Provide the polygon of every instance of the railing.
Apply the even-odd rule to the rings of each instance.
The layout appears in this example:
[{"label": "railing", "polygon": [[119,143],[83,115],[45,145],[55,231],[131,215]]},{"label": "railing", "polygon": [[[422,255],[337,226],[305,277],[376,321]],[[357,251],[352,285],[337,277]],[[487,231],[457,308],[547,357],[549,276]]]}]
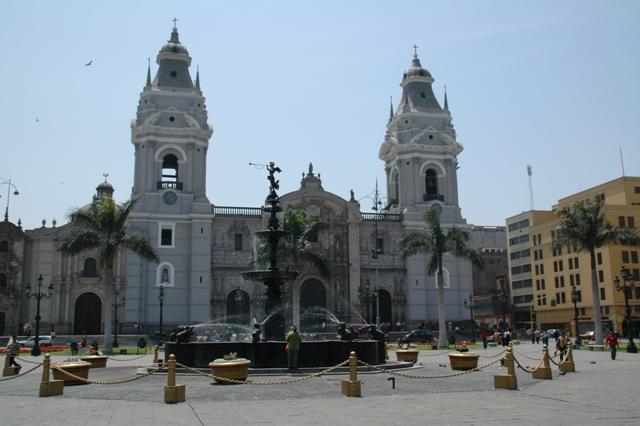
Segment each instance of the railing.
[{"label": "railing", "polygon": [[440,194],[423,194],[423,201],[433,201],[437,200],[443,202],[444,202],[444,195]]},{"label": "railing", "polygon": [[97,271],[84,271],[84,270],[80,272],[80,277],[85,278],[97,278],[98,276],[98,275]]},{"label": "railing", "polygon": [[157,181],[157,190],[166,189],[176,189],[182,191],[183,189],[183,182],[160,181]]},{"label": "railing", "polygon": [[222,206],[213,206],[213,212],[215,215],[230,216],[242,216],[257,217],[261,217],[263,209],[260,207],[244,207]]},{"label": "railing", "polygon": [[400,222],[404,219],[401,214],[377,213],[361,213],[364,221],[381,221]]}]

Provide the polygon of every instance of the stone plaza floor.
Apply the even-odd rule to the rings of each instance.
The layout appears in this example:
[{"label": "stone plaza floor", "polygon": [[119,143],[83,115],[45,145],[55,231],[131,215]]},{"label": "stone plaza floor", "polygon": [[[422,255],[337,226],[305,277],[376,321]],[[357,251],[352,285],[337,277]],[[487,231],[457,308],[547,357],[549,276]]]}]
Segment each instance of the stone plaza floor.
[{"label": "stone plaza floor", "polygon": [[[66,386],[63,395],[44,398],[37,397],[42,369],[13,380],[0,382],[0,424],[7,425],[309,425],[404,425],[413,424],[484,425],[507,424],[595,424],[640,425],[640,407],[637,401],[640,390],[640,354],[618,353],[617,361],[612,361],[608,352],[574,351],[577,372],[560,375],[557,367],[552,364],[553,380],[537,380],[517,368],[518,391],[494,390],[493,375],[506,373],[506,368],[494,364],[481,371],[448,378],[412,379],[376,373],[358,374],[362,384],[362,398],[341,397],[340,384],[347,374],[333,374],[300,382],[280,385],[218,385],[203,377],[190,374],[178,374],[177,383],[186,384],[186,402],[168,405],[163,402],[166,374],[155,374],[129,384]],[[134,376],[138,368],[151,366],[152,355],[141,358],[134,356],[117,356],[115,360],[109,360],[107,368],[91,370],[89,379],[110,381]],[[404,374],[433,376],[453,374],[444,351],[422,351],[416,368],[398,371]],[[514,347],[516,357],[522,365],[532,368],[539,363],[526,357],[541,358],[543,346],[524,343]],[[503,347],[474,351],[482,356],[479,365],[492,362]],[[259,375],[251,378],[258,382],[293,378],[297,375]],[[42,358],[23,356],[24,360],[41,362]],[[396,389],[392,388],[389,377],[396,377]],[[54,356],[54,360],[60,361],[66,357]],[[23,369],[31,364],[23,362]]]}]

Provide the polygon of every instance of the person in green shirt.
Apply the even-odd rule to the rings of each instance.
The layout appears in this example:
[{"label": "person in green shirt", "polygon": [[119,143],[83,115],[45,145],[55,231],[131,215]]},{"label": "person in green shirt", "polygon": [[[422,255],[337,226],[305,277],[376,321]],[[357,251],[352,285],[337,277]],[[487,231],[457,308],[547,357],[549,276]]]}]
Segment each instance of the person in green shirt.
[{"label": "person in green shirt", "polygon": [[297,330],[296,326],[291,326],[291,331],[287,334],[286,338],[287,344],[287,360],[289,369],[297,369],[298,365],[298,356],[300,348],[301,337]]}]

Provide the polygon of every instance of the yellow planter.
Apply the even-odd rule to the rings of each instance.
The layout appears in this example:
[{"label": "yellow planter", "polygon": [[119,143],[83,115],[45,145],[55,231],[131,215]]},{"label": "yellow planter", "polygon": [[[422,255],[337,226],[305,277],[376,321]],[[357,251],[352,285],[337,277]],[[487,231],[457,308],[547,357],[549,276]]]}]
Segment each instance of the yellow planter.
[{"label": "yellow planter", "polygon": [[108,356],[96,355],[92,355],[90,356],[86,356],[80,357],[80,361],[81,360],[85,362],[89,362],[91,364],[91,368],[105,368],[107,364],[107,362]]},{"label": "yellow planter", "polygon": [[[225,379],[230,379],[242,381],[246,380],[248,376],[248,368],[252,361],[242,358],[239,358],[232,360],[217,359],[208,364],[212,368],[212,372],[214,376]],[[215,379],[217,383],[226,384],[231,384],[234,383],[223,380]]]},{"label": "yellow planter", "polygon": [[54,379],[59,380],[63,380],[65,385],[88,384],[80,379],[77,379],[58,370],[58,369],[63,370],[84,379],[88,379],[91,363],[82,361],[76,362],[68,362],[59,364],[55,364],[55,368],[53,370]]},{"label": "yellow planter", "polygon": [[397,361],[400,361],[416,363],[418,358],[419,351],[415,349],[398,349],[396,352]]},{"label": "yellow planter", "polygon": [[479,355],[470,352],[462,353],[456,352],[452,352],[447,355],[449,356],[452,370],[470,370],[476,368],[478,363]]}]

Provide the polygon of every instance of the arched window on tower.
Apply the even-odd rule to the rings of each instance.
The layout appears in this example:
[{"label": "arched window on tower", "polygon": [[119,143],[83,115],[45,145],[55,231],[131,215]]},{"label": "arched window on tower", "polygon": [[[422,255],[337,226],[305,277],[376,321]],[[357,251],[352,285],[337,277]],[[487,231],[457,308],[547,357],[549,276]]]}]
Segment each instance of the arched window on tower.
[{"label": "arched window on tower", "polygon": [[430,201],[437,200],[444,201],[444,196],[438,193],[438,179],[437,172],[433,169],[426,169],[425,176],[425,188],[424,201]]},{"label": "arched window on tower", "polygon": [[82,270],[81,276],[84,277],[90,278],[91,277],[96,277],[98,276],[97,269],[97,264],[96,259],[90,257],[86,259],[85,258],[83,272]]},{"label": "arched window on tower", "polygon": [[4,240],[2,241],[0,241],[0,252],[7,252],[8,250],[9,245],[8,241]]},{"label": "arched window on tower", "polygon": [[7,276],[4,274],[0,274],[0,294],[6,294],[7,292],[8,287],[7,286]]},{"label": "arched window on tower", "polygon": [[182,182],[178,182],[178,160],[176,156],[172,154],[168,154],[163,157],[161,180],[158,189],[164,189],[171,188],[175,189],[182,190]]},{"label": "arched window on tower", "polygon": [[398,173],[397,171],[393,173],[392,178],[392,199],[390,203],[392,205],[398,205],[399,203],[399,178]]}]

